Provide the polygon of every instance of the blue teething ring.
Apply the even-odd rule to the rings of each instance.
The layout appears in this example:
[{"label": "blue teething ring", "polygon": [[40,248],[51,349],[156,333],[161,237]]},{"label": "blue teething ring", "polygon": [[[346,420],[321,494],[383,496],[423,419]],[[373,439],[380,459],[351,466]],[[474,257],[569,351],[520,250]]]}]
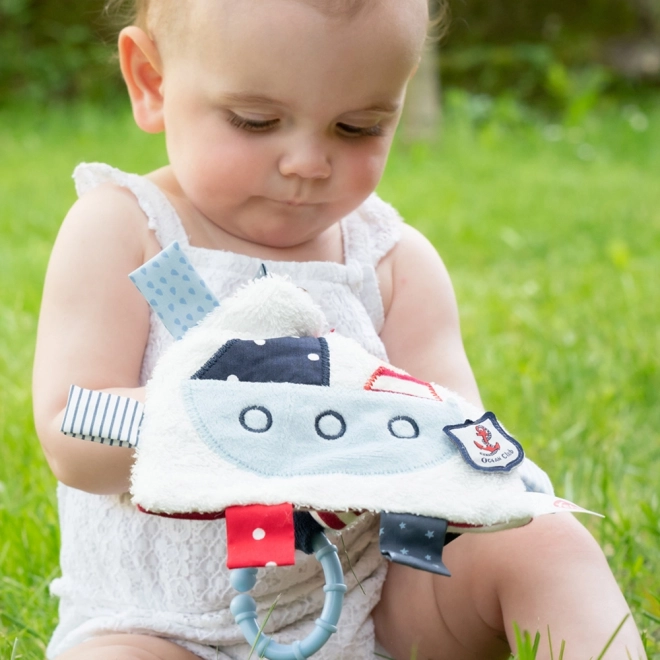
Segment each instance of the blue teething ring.
[{"label": "blue teething ring", "polygon": [[[244,592],[234,597],[230,605],[230,610],[248,643],[254,646],[256,657],[264,657],[270,660],[306,660],[319,650],[328,640],[331,634],[337,631],[336,625],[340,617],[344,594],[347,588],[344,582],[342,569],[337,549],[326,537],[323,532],[319,532],[312,538],[312,546],[316,557],[322,565],[326,582],[324,589],[326,594],[323,608],[320,616],[315,622],[315,628],[306,638],[288,645],[283,645],[273,641],[270,637],[260,632],[260,627],[257,621],[256,603],[253,598]],[[253,588],[256,583],[257,568],[233,569],[230,576],[230,582],[237,591],[246,592]]]}]

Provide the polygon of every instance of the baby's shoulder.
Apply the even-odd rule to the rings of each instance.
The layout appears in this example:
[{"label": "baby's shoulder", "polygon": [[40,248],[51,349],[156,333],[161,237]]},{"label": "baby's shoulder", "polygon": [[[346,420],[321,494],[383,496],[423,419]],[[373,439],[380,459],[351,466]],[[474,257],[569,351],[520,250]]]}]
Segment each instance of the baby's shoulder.
[{"label": "baby's shoulder", "polygon": [[345,247],[345,254],[351,255],[364,263],[369,263],[375,267],[379,267],[384,257],[395,247],[401,236],[401,229],[404,224],[401,217],[394,207],[380,198],[376,193],[372,193],[346,220],[349,220],[344,225],[344,240],[349,243]]},{"label": "baby's shoulder", "polygon": [[82,194],[74,203],[64,219],[63,228],[75,229],[83,234],[98,234],[108,239],[114,237],[121,239],[129,237],[139,238],[147,232],[147,224],[145,215],[137,201],[130,191],[115,184],[109,183],[104,183]]},{"label": "baby's shoulder", "polygon": [[149,228],[147,215],[132,190],[118,182],[112,180],[98,181],[91,185],[87,185],[76,177],[76,187],[79,196],[68,212],[61,227],[60,232],[77,238],[80,244],[111,247],[115,245],[130,251],[136,251],[145,254],[154,254],[161,249]]},{"label": "baby's shoulder", "polygon": [[380,224],[399,224],[403,222],[402,217],[394,206],[382,199],[378,194],[374,192],[359,206],[358,212],[365,221],[376,226]]},{"label": "baby's shoulder", "polygon": [[80,193],[78,198],[74,204],[76,208],[96,209],[100,212],[114,213],[117,209],[121,212],[136,212],[140,210],[140,206],[132,191],[113,182],[103,182],[96,186]]},{"label": "baby's shoulder", "polygon": [[451,295],[451,284],[441,258],[433,245],[420,230],[402,221],[397,211],[387,203],[378,198],[375,200],[380,218],[387,217],[387,221],[383,220],[383,228],[379,230],[382,253],[376,268],[381,294],[386,315],[390,308],[395,297],[403,294],[415,297],[419,291],[426,291],[428,284],[432,282],[439,295]]}]

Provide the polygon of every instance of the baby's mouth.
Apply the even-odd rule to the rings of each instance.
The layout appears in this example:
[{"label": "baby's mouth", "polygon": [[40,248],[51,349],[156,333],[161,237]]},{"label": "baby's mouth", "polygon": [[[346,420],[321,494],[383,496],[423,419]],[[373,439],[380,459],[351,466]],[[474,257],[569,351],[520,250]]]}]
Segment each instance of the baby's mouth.
[{"label": "baby's mouth", "polygon": [[301,199],[286,199],[284,200],[275,200],[276,202],[284,205],[293,207],[304,206],[311,206],[311,203]]}]

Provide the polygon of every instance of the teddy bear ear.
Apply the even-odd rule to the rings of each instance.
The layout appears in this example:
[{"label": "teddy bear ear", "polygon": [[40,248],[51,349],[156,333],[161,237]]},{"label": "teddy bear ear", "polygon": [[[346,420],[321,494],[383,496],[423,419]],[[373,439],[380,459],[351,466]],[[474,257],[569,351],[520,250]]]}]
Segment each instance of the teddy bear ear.
[{"label": "teddy bear ear", "polygon": [[196,325],[208,314],[219,306],[219,302],[190,263],[177,241],[172,243],[128,276],[141,293],[170,333],[177,340],[182,338],[188,330]]}]

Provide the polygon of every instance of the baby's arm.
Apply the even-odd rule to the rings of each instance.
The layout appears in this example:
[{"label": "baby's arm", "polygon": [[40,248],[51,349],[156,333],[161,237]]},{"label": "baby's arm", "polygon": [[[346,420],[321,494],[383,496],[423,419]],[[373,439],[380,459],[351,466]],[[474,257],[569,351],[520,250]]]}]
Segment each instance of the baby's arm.
[{"label": "baby's arm", "polygon": [[134,197],[126,190],[110,186],[103,186],[87,194],[74,204],[64,221],[53,249],[47,272],[40,315],[33,378],[33,397],[36,428],[49,465],[59,481],[79,489],[97,493],[119,493],[128,490],[133,451],[105,446],[62,435],[60,429],[70,384],[143,399],[143,392],[139,385],[139,374],[149,328],[148,306],[127,276],[160,249]]},{"label": "baby's arm", "polygon": [[[408,658],[414,648],[420,657],[436,657],[438,648],[443,650],[443,657],[462,658],[508,657],[505,638],[512,652],[516,650],[513,622],[531,633],[540,630],[539,658],[549,657],[545,631],[564,641],[572,658],[594,657],[630,611],[596,542],[574,517],[565,513],[541,516],[528,525],[515,529],[485,534],[464,534],[444,548],[443,559],[453,576],[449,579],[390,562],[381,600],[373,612],[376,635],[392,656]],[[455,300],[447,274],[432,247],[413,230],[407,227],[401,242],[382,263],[379,271],[387,314],[381,335],[392,363],[409,371],[412,375],[447,386],[479,406],[478,391],[462,346]],[[614,642],[611,657],[646,657],[633,618],[629,618]],[[483,561],[484,557],[504,558],[493,571],[493,562]]]},{"label": "baby's arm", "polygon": [[455,391],[477,406],[482,407],[477,386],[462,343],[457,306],[450,278],[437,252],[427,239],[410,226],[404,225],[401,239],[395,247],[381,262],[378,269],[386,315],[385,324],[380,334],[392,364],[407,371],[417,378],[438,383]]}]

